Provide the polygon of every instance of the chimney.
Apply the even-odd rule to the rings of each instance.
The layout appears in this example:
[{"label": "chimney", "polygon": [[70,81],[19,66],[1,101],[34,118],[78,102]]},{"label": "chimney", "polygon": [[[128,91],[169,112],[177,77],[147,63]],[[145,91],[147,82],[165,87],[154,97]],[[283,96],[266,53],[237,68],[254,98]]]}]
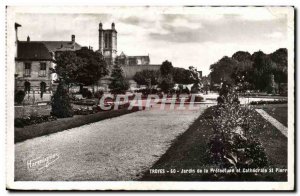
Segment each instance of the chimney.
[{"label": "chimney", "polygon": [[30,42],[30,38],[31,37],[27,36],[27,42]]},{"label": "chimney", "polygon": [[21,25],[17,23],[15,23],[15,27],[16,39],[16,43],[18,40],[18,27],[21,27]]},{"label": "chimney", "polygon": [[115,23],[113,22],[111,27],[113,31],[114,29],[115,31]]},{"label": "chimney", "polygon": [[75,35],[72,35],[71,38],[72,44],[76,43],[75,42]]}]

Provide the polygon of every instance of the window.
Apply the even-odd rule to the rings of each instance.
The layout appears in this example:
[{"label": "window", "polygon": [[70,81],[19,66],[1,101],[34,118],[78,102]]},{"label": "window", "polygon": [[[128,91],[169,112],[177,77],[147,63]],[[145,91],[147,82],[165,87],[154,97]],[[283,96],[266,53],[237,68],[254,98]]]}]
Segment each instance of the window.
[{"label": "window", "polygon": [[105,48],[108,48],[108,34],[105,34]]},{"label": "window", "polygon": [[45,77],[46,75],[46,63],[40,63],[40,69],[39,76]]},{"label": "window", "polygon": [[31,75],[31,63],[25,63],[25,69],[24,76],[27,77]]},{"label": "window", "polygon": [[112,37],[110,33],[109,35],[109,48],[113,47],[112,46]]},{"label": "window", "polygon": [[30,82],[26,81],[24,84],[24,91],[28,93],[30,92],[30,88],[31,86]]}]

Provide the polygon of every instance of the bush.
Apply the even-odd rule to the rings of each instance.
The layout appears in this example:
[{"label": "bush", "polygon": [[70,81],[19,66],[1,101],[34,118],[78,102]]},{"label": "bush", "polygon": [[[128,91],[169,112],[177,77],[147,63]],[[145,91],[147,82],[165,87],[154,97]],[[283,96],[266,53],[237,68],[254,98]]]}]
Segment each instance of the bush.
[{"label": "bush", "polygon": [[30,116],[22,118],[15,118],[14,122],[14,126],[19,128],[23,128],[25,126],[36,124],[42,123],[44,122],[53,121],[57,119],[55,116],[43,115],[41,116]]},{"label": "bush", "polygon": [[188,87],[184,88],[186,89],[183,89],[182,93],[186,94],[190,94],[190,91]]},{"label": "bush", "polygon": [[23,101],[25,97],[26,93],[24,91],[20,90],[16,92],[15,95],[15,102],[19,104],[21,104]]},{"label": "bush", "polygon": [[[242,107],[238,104],[236,104],[236,98],[231,88],[226,88],[222,87],[218,100],[218,104],[215,109],[213,118],[209,121],[215,133],[210,138],[209,143],[208,141],[207,160],[208,164],[213,164],[218,166],[221,168],[231,168],[235,169],[242,168],[262,168],[268,166],[268,162],[265,150],[258,139],[255,138],[252,133],[259,128],[257,121],[253,116],[255,112],[248,108]],[[218,179],[231,178],[235,175],[239,175],[237,172],[232,175],[216,174]]]},{"label": "bush", "polygon": [[52,98],[52,104],[51,102],[52,108],[51,115],[53,115],[59,118],[73,117],[73,110],[71,106],[69,96],[67,91],[64,87],[62,82],[60,82],[54,95]]},{"label": "bush", "polygon": [[104,92],[102,91],[98,91],[94,93],[94,97],[100,99],[101,99],[102,95],[103,97]]}]

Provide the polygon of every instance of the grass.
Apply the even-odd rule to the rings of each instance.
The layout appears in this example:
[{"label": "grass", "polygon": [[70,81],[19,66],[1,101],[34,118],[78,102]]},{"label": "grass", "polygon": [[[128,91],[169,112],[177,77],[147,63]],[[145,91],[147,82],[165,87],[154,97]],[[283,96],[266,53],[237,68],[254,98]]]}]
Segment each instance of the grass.
[{"label": "grass", "polygon": [[288,115],[288,109],[287,104],[268,104],[255,108],[260,108],[264,110],[270,115],[281,123],[287,127]]},{"label": "grass", "polygon": [[[180,173],[182,169],[193,169],[210,168],[214,166],[210,165],[207,165],[206,158],[207,142],[213,133],[213,130],[211,126],[207,121],[211,119],[213,115],[213,107],[209,107],[188,129],[188,130],[178,137],[167,151],[151,168],[151,169],[145,172],[141,180],[146,181],[210,181],[213,174],[199,174],[195,173],[191,174]],[[261,129],[256,131],[254,135],[259,138],[266,151],[267,156],[271,167],[287,168],[287,138],[280,133],[277,129],[267,122],[256,112],[255,118],[261,125]],[[256,178],[250,177],[244,173],[239,181],[286,181],[287,177],[286,173],[276,173],[274,174],[270,174],[262,175]],[[149,172],[154,170],[152,169],[163,169],[166,171],[173,169],[180,171],[175,174],[168,173],[160,174],[154,174]],[[223,179],[215,179],[219,181]]]},{"label": "grass", "polygon": [[23,128],[15,128],[15,143],[23,141],[29,139],[58,132],[88,124],[111,118],[116,117],[130,113],[134,112],[139,111],[139,107],[133,107],[131,111],[126,108],[117,110],[106,111],[88,115],[76,115],[72,117],[68,118],[64,118],[58,119],[55,121],[47,122],[34,125],[27,126]]}]

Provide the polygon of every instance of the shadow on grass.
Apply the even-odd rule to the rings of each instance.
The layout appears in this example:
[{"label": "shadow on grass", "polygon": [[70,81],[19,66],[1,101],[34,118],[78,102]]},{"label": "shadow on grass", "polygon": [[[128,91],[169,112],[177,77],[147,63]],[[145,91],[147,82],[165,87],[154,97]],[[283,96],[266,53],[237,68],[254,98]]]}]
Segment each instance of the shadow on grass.
[{"label": "shadow on grass", "polygon": [[[208,121],[211,120],[214,114],[213,106],[205,110],[205,111],[188,129],[188,130],[176,138],[171,146],[167,151],[149,170],[145,172],[140,180],[145,181],[287,181],[287,173],[271,173],[255,175],[244,173],[240,175],[223,179],[214,178],[212,174],[196,173],[197,169],[204,169],[217,168],[216,166],[208,165],[207,156],[206,158],[207,143],[210,137],[213,133],[213,129]],[[257,114],[254,114],[256,120],[260,121],[262,125],[261,130],[258,130],[254,135],[259,138],[265,148],[268,159],[272,168],[287,168],[287,138],[284,136],[274,127]]]}]

